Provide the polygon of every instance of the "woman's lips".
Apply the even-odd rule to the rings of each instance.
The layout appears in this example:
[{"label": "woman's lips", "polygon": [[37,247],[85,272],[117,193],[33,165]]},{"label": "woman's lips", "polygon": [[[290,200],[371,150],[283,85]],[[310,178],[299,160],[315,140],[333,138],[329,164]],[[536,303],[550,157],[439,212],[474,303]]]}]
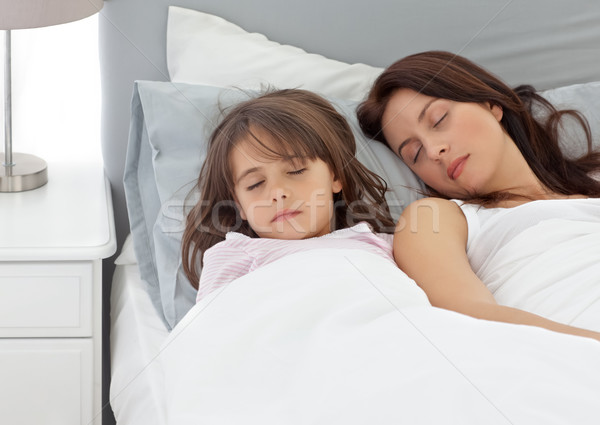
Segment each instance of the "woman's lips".
[{"label": "woman's lips", "polygon": [[469,155],[468,154],[454,160],[447,169],[447,174],[450,179],[455,180],[459,177],[463,170],[467,159],[468,159]]},{"label": "woman's lips", "polygon": [[288,220],[300,214],[300,212],[301,211],[288,209],[278,212],[272,220],[272,222],[277,222],[285,220]]}]

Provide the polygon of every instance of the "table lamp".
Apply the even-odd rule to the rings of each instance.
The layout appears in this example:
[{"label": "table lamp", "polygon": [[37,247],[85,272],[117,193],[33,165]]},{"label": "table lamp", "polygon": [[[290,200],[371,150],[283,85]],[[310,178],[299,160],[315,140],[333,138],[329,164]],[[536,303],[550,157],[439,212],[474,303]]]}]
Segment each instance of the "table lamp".
[{"label": "table lamp", "polygon": [[18,192],[35,189],[47,183],[48,179],[47,165],[44,160],[33,155],[12,152],[12,119],[11,66],[11,30],[50,26],[79,20],[97,13],[103,7],[103,0],[0,0],[0,30],[5,30],[5,46],[4,91],[5,135],[5,146],[4,153],[0,155],[0,192]]}]

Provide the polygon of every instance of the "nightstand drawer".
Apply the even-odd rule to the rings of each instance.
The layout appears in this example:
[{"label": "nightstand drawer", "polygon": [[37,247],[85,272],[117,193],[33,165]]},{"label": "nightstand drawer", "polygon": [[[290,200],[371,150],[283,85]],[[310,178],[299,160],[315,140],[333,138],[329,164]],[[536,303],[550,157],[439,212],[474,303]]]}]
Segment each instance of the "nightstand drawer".
[{"label": "nightstand drawer", "polygon": [[92,335],[92,298],[93,262],[20,262],[0,263],[0,337],[79,337]]},{"label": "nightstand drawer", "polygon": [[91,424],[94,416],[93,399],[93,344],[91,339],[55,338],[51,339],[0,339],[0,421],[5,424],[47,424],[76,425]]}]

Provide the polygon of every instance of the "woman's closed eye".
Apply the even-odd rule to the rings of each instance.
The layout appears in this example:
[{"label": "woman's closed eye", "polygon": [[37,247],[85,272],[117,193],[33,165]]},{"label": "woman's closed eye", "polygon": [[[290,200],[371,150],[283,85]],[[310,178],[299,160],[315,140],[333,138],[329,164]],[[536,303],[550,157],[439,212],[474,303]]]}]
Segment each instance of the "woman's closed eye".
[{"label": "woman's closed eye", "polygon": [[[417,161],[420,155],[419,155],[423,147],[423,146],[420,142],[419,144],[415,146],[414,145],[412,149],[414,153],[412,156],[412,164],[416,164]],[[439,128],[439,127],[443,122],[449,113],[447,112],[442,115],[442,117],[437,120],[433,125],[433,129]],[[418,142],[414,142],[412,143],[416,143]]]},{"label": "woman's closed eye", "polygon": [[420,153],[423,147],[423,145],[421,144],[419,144],[418,148],[417,148],[412,160],[413,164],[415,164],[416,163]]},{"label": "woman's closed eye", "polygon": [[422,145],[417,139],[408,139],[403,143],[399,149],[399,155],[405,163],[411,162],[414,164],[418,158]]},{"label": "woman's closed eye", "polygon": [[448,113],[446,113],[448,112],[444,113],[442,117],[438,120],[437,120],[433,126],[433,128],[438,128],[444,119],[447,117]]}]

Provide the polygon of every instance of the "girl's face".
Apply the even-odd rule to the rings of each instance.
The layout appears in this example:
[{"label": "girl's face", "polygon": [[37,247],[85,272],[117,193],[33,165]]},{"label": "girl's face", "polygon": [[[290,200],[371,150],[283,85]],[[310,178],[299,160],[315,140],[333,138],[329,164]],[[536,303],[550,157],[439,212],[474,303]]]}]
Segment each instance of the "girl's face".
[{"label": "girl's face", "polygon": [[[321,236],[331,232],[331,221],[333,214],[333,194],[341,191],[343,187],[323,160],[307,160],[300,158],[294,161],[266,158],[258,153],[249,140],[242,140],[230,151],[230,165],[233,175],[235,200],[242,218],[247,221],[258,237],[291,240]],[[267,146],[272,146],[274,141],[264,132],[254,131],[255,135]]]},{"label": "girl's face", "polygon": [[428,186],[449,197],[463,198],[505,189],[506,183],[510,181],[516,158],[520,156],[515,145],[500,124],[502,109],[498,106],[491,106],[487,103],[465,103],[427,96],[408,89],[399,89],[392,96],[384,112],[382,120],[383,133],[391,148]]}]

